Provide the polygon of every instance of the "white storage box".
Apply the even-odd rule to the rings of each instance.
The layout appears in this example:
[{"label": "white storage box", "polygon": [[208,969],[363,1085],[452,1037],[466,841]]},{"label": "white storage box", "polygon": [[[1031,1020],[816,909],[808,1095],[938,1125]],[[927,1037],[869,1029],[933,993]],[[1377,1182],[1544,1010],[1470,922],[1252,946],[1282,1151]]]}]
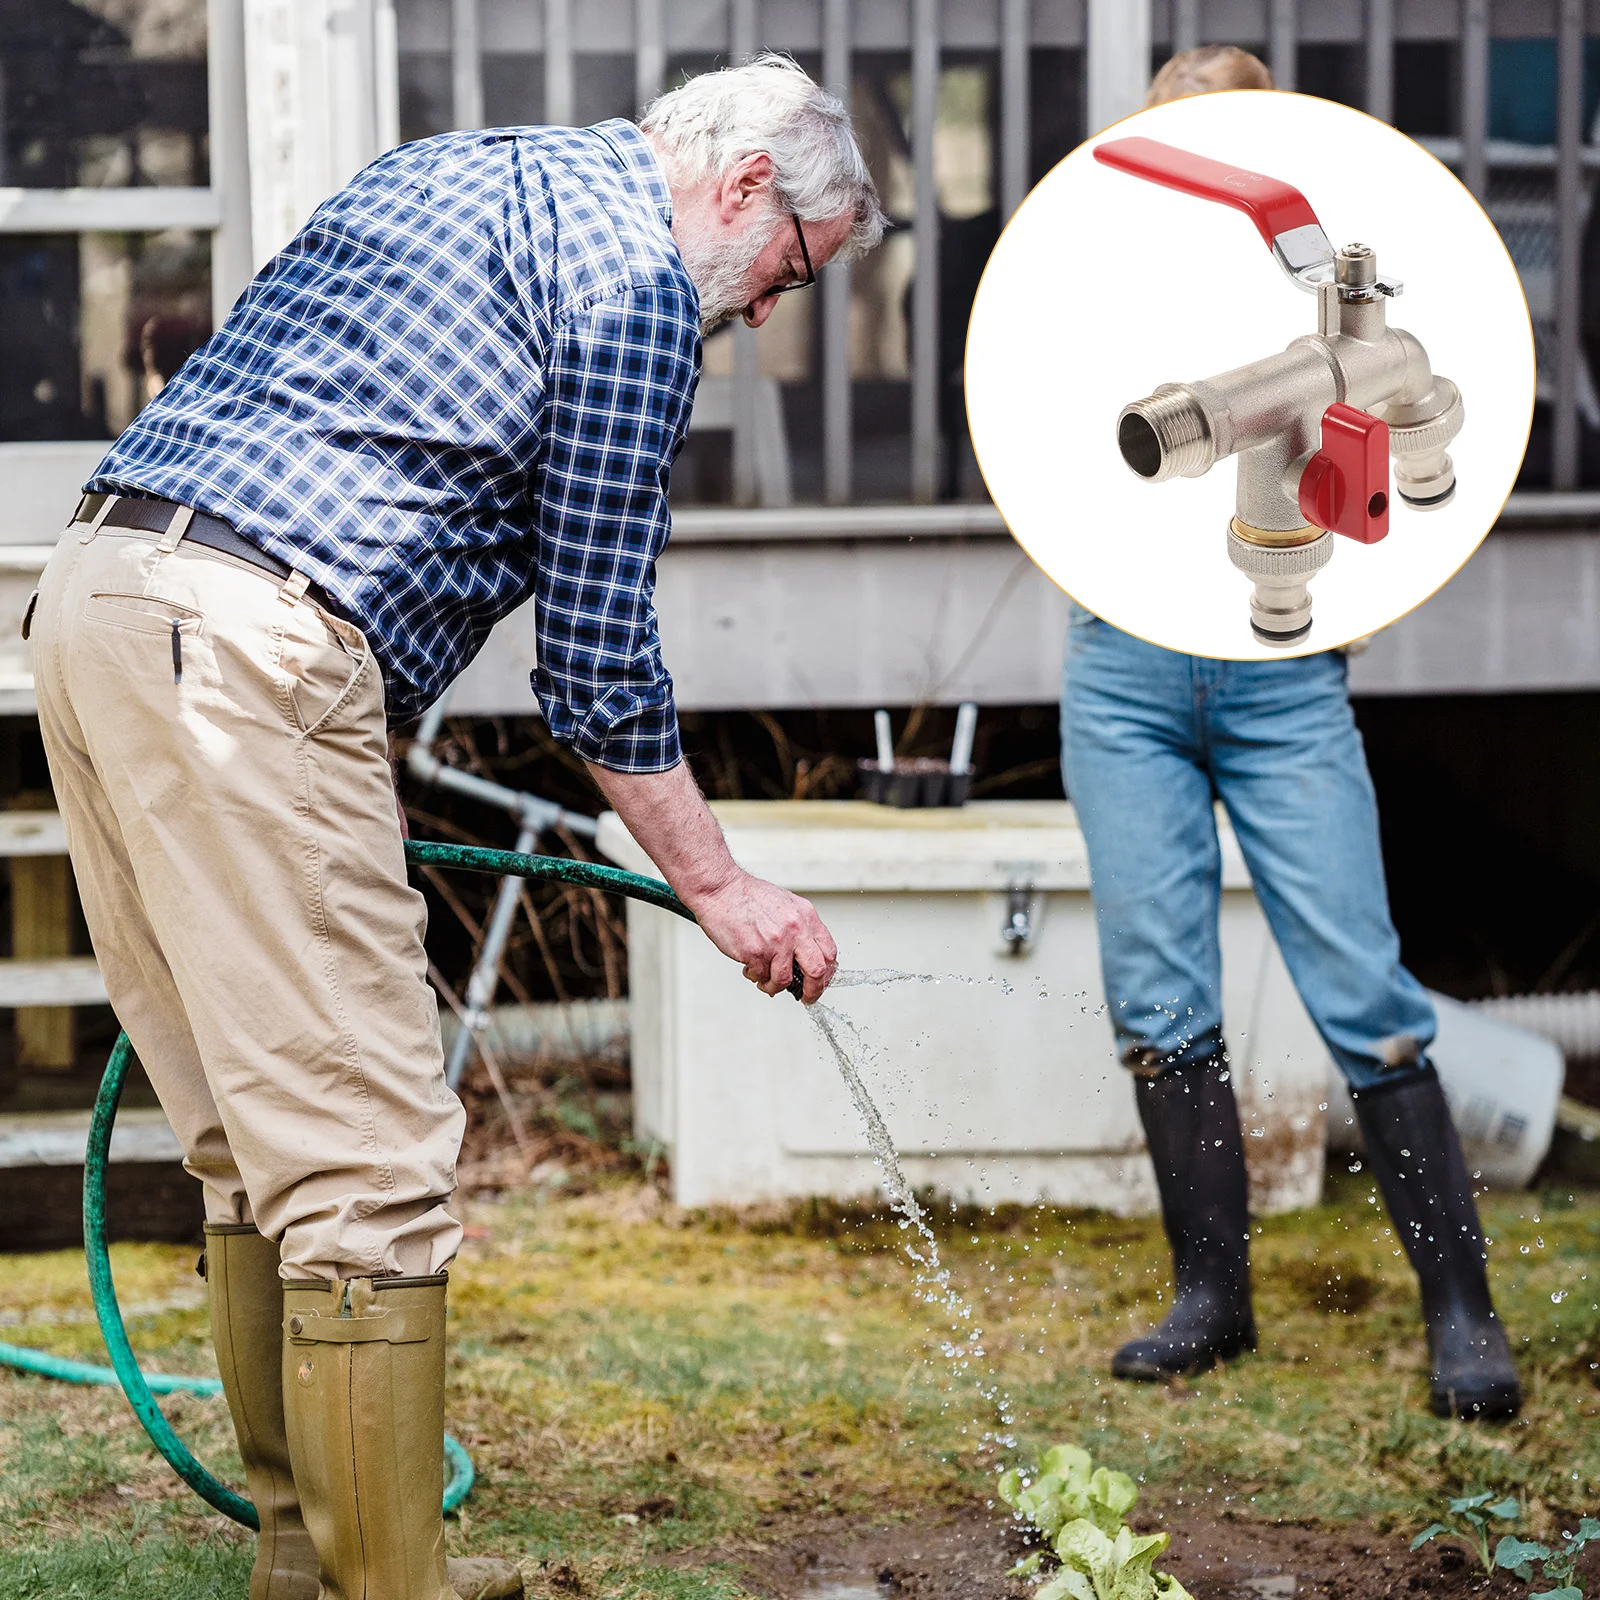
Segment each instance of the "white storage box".
[{"label": "white storage box", "polygon": [[[1437,1014],[1437,1035],[1429,1051],[1456,1124],[1469,1170],[1491,1188],[1520,1189],[1531,1183],[1550,1146],[1565,1077],[1563,1050],[1551,1041],[1491,1014],[1436,993],[1429,993]],[[1336,1152],[1364,1153],[1364,1144],[1348,1089],[1329,1061],[1329,1146]]]},{"label": "white storage box", "polygon": [[[958,809],[903,811],[856,802],[734,802],[713,806],[740,865],[811,898],[839,944],[841,967],[937,975],[943,980],[835,989],[825,1002],[857,1024],[877,1052],[862,1068],[916,1185],[985,1204],[1042,1200],[1127,1214],[1154,1210],[1156,1194],[1127,1072],[1118,1064],[1105,1011],[1085,845],[1067,802],[981,802]],[[632,1057],[637,1135],[665,1147],[679,1204],[745,1203],[796,1196],[860,1197],[876,1189],[876,1168],[834,1061],[803,1008],[789,997],[765,998],[687,921],[629,901]],[[1224,1005],[1258,1213],[1311,1204],[1321,1195],[1327,1057],[1286,975],[1222,816]],[[600,849],[633,871],[656,871],[613,814],[600,820]],[[1002,931],[1017,911],[1025,912],[1028,938],[1009,946]]]}]

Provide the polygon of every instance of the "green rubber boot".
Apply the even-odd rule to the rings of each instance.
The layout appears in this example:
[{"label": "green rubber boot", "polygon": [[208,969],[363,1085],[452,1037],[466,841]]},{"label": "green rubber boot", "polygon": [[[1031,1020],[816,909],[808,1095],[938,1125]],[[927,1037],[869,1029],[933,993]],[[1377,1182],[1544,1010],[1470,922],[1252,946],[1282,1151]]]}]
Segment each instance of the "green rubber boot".
[{"label": "green rubber boot", "polygon": [[524,1587],[513,1563],[485,1558],[446,1562],[442,1517],[446,1274],[421,1278],[360,1279],[333,1283],[284,1283],[282,1377],[289,1449],[304,1519],[320,1560],[321,1600],[518,1600]]},{"label": "green rubber boot", "polygon": [[317,1600],[319,1587],[316,1550],[302,1519],[287,1446],[282,1383],[282,1282],[279,1276],[279,1248],[251,1225],[207,1225],[204,1262],[216,1359],[245,1471],[248,1494],[261,1521],[258,1548],[249,1583],[249,1600]]}]

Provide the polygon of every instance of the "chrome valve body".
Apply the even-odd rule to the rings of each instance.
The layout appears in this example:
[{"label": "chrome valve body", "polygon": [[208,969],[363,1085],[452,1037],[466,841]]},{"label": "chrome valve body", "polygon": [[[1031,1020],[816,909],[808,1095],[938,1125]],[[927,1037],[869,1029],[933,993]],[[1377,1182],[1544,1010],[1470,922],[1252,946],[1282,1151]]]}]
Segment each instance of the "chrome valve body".
[{"label": "chrome valve body", "polygon": [[1301,507],[1301,479],[1320,445],[1324,414],[1335,404],[1357,408],[1387,423],[1395,489],[1405,506],[1430,511],[1451,501],[1456,477],[1447,447],[1463,425],[1462,399],[1454,383],[1432,371],[1427,352],[1409,332],[1387,326],[1386,301],[1400,292],[1400,283],[1379,277],[1374,251],[1356,243],[1336,253],[1330,278],[1307,286],[1318,296],[1318,332],[1295,339],[1283,352],[1198,382],[1167,384],[1123,409],[1117,420],[1118,447],[1131,470],[1150,483],[1202,475],[1221,459],[1238,455],[1237,501],[1227,540],[1232,563],[1254,580],[1250,619],[1257,638],[1284,648],[1304,640],[1312,625],[1308,582],[1332,555],[1333,535],[1310,522]]}]

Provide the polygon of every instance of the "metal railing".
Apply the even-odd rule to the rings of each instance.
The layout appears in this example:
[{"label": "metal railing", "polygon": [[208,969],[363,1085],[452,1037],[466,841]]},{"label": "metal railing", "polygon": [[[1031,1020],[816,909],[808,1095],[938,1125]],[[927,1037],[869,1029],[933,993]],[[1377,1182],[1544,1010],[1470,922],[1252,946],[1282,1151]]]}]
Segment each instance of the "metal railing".
[{"label": "metal railing", "polygon": [[[939,255],[940,216],[934,162],[942,58],[948,50],[994,55],[998,89],[995,189],[1002,218],[1010,215],[1029,188],[1029,49],[1041,42],[1075,49],[1084,43],[1084,0],[867,0],[591,0],[448,0],[448,17],[436,0],[399,0],[402,53],[437,49],[447,35],[451,61],[451,116],[455,126],[480,126],[485,116],[484,60],[493,31],[539,61],[544,121],[570,121],[576,108],[576,65],[580,55],[632,55],[633,108],[614,107],[613,115],[637,109],[665,88],[674,62],[739,59],[762,47],[787,50],[802,58],[830,89],[848,100],[855,65],[864,52],[904,54],[910,81],[906,142],[913,179],[911,214],[900,221],[912,240],[916,268],[910,286],[909,472],[897,497],[928,503],[938,498],[941,460],[939,378],[941,367]],[[818,351],[822,499],[843,506],[858,498],[854,447],[855,397],[851,371],[852,269],[833,265],[821,273]],[[734,501],[753,505],[758,497],[751,420],[758,369],[754,331],[738,326],[732,329],[735,400],[731,475]]]},{"label": "metal railing", "polygon": [[[324,192],[401,133],[404,62],[430,52],[448,62],[448,91],[438,125],[475,126],[496,115],[485,66],[511,57],[538,88],[540,117],[551,122],[634,112],[680,74],[766,46],[792,51],[842,96],[893,71],[906,90],[892,117],[910,179],[899,223],[911,246],[908,361],[892,380],[906,416],[892,466],[866,463],[862,437],[878,419],[853,371],[852,320],[861,321],[860,277],[839,266],[823,271],[805,406],[819,444],[803,486],[832,506],[888,498],[927,502],[950,494],[951,403],[941,378],[953,366],[961,284],[941,283],[941,236],[950,237],[937,185],[942,75],[955,63],[980,64],[991,84],[989,193],[1002,223],[1040,173],[1088,132],[1086,107],[1110,117],[1136,106],[1153,55],[1221,39],[1259,50],[1284,87],[1312,87],[1307,50],[1340,45],[1359,63],[1357,100],[1373,115],[1391,121],[1409,93],[1396,64],[1406,47],[1429,40],[1453,51],[1453,128],[1422,141],[1453,166],[1502,226],[1534,303],[1541,397],[1549,403],[1549,487],[1570,492],[1579,486],[1584,428],[1600,434],[1600,393],[1584,357],[1583,232],[1599,153],[1584,125],[1585,0],[1225,0],[347,0],[352,27],[332,30],[296,0],[209,0],[212,183],[208,189],[0,190],[0,234],[194,227],[212,231],[216,315]],[[1515,34],[1551,40],[1555,56],[1553,137],[1540,146],[1492,138],[1489,82],[1496,41]],[[773,499],[756,444],[758,340],[734,329],[731,496],[740,505]],[[621,88],[599,109],[583,83],[594,58],[609,59]],[[277,79],[320,49],[329,59],[288,95]]]},{"label": "metal railing", "polygon": [[[1582,127],[1584,0],[1496,0],[1447,0],[1115,0],[583,0],[398,0],[402,51],[449,49],[452,121],[458,127],[485,120],[485,59],[497,50],[525,55],[541,86],[544,121],[572,121],[579,111],[578,68],[586,56],[632,57],[632,107],[614,106],[612,115],[638,109],[680,73],[770,47],[794,52],[835,92],[847,96],[864,59],[896,55],[909,82],[902,130],[911,173],[910,214],[897,220],[911,239],[915,264],[909,290],[909,447],[899,495],[924,504],[941,496],[941,381],[950,353],[941,349],[940,210],[935,168],[942,67],[951,59],[985,64],[993,86],[992,189],[1002,223],[1024,196],[1042,158],[1055,159],[1090,130],[1073,128],[1063,149],[1040,151],[1030,104],[1031,65],[1038,50],[1065,50],[1083,102],[1103,115],[1135,104],[1148,54],[1224,40],[1258,50],[1283,88],[1303,87],[1302,46],[1341,44],[1360,56],[1364,109],[1387,121],[1396,116],[1396,48],[1421,39],[1445,42],[1457,50],[1459,97],[1455,134],[1425,141],[1492,210],[1501,169],[1548,174],[1542,206],[1553,261],[1526,269],[1542,274],[1541,392],[1552,404],[1551,488],[1571,490],[1579,483],[1582,400],[1596,407],[1585,378],[1579,282],[1588,172],[1598,158]],[[814,403],[820,413],[820,498],[843,506],[863,497],[857,458],[860,396],[852,380],[851,269],[831,266],[822,273]],[[1545,149],[1490,141],[1491,23],[1499,31],[1554,35],[1558,60],[1556,140]],[[734,502],[753,505],[759,496],[751,425],[758,371],[756,338],[742,326],[733,332],[734,417],[731,479]],[[1121,85],[1086,81],[1109,70],[1128,79]]]}]

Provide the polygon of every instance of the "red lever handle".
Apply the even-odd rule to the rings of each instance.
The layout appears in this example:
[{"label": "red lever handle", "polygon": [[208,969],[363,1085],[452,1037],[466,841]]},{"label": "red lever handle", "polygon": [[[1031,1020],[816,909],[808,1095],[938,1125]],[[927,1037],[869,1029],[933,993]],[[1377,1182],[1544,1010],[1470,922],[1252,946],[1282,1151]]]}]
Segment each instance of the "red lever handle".
[{"label": "red lever handle", "polygon": [[1371,545],[1387,536],[1389,521],[1389,431],[1387,422],[1341,402],[1328,406],[1321,424],[1322,447],[1311,458],[1302,474],[1298,495],[1299,508],[1309,523]]},{"label": "red lever handle", "polygon": [[1215,201],[1248,213],[1268,246],[1283,233],[1303,226],[1320,226],[1316,214],[1301,192],[1288,183],[1245,169],[1232,166],[1145,137],[1129,137],[1101,143],[1093,152],[1096,160],[1126,173],[1204,199]]}]

